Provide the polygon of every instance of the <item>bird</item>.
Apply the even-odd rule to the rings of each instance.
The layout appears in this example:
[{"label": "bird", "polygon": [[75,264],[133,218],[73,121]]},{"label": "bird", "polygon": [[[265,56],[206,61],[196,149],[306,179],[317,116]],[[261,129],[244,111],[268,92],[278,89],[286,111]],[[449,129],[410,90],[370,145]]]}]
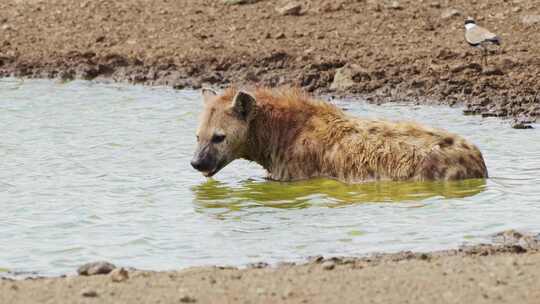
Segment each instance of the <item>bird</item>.
[{"label": "bird", "polygon": [[486,29],[477,25],[475,20],[470,17],[465,20],[465,39],[467,43],[471,46],[479,49],[483,51],[482,57],[483,61],[487,66],[488,45],[495,45],[500,46],[502,41],[500,37]]}]

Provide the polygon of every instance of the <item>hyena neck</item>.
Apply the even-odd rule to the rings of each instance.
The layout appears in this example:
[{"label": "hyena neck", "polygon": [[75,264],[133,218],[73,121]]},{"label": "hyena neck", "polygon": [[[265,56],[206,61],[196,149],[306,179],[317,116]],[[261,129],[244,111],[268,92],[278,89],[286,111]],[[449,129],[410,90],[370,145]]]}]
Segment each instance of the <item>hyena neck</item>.
[{"label": "hyena neck", "polygon": [[280,179],[291,179],[287,164],[291,159],[293,153],[291,153],[299,134],[311,116],[307,111],[300,111],[296,109],[286,108],[277,108],[270,105],[259,106],[249,128],[248,143],[244,158],[256,162],[265,168],[268,172],[271,178]]}]

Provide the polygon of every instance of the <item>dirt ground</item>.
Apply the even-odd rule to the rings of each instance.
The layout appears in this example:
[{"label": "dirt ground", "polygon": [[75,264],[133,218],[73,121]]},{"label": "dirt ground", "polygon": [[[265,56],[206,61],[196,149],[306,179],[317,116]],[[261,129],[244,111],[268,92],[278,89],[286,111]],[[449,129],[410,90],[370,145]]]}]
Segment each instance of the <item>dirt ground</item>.
[{"label": "dirt ground", "polygon": [[[248,4],[226,5],[236,0],[112,0],[2,0],[0,4],[0,76],[46,77],[126,80],[132,82],[198,88],[203,85],[222,86],[228,84],[298,85],[314,93],[351,94],[363,96],[374,102],[380,102],[406,99],[421,103],[435,102],[466,104],[466,114],[515,118],[523,122],[535,121],[540,114],[540,97],[536,97],[540,86],[540,6],[538,1],[478,0],[434,1],[319,0],[291,1],[245,0]],[[480,52],[464,42],[464,19],[468,16],[475,17],[479,24],[502,36],[503,46],[491,53],[487,67],[480,66]],[[300,9],[292,9],[284,16],[282,8],[296,3],[300,5]]]},{"label": "dirt ground", "polygon": [[425,254],[417,254],[405,252],[361,258],[336,258],[330,259],[314,258],[311,262],[300,265],[282,265],[275,267],[268,267],[263,264],[244,269],[212,267],[192,268],[180,271],[154,272],[131,270],[123,275],[117,269],[107,275],[81,276],[15,281],[6,279],[0,281],[0,303],[20,304],[35,303],[328,303],[533,303],[540,303],[540,253],[537,247],[528,247],[523,242],[518,245],[496,245],[471,247],[459,250],[444,251]]}]

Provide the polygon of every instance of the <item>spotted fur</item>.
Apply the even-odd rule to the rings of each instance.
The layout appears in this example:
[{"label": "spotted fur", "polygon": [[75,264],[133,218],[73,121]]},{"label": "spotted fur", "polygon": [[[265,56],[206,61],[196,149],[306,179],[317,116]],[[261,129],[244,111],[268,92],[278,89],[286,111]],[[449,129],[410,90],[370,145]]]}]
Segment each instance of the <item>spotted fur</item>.
[{"label": "spotted fur", "polygon": [[254,104],[247,112],[245,119],[241,119],[235,113],[235,97],[239,91],[230,87],[223,94],[207,99],[198,132],[199,136],[209,137],[218,130],[227,134],[228,142],[215,149],[216,159],[226,159],[226,163],[241,158],[256,162],[267,170],[271,179],[286,181],[323,177],[333,178],[350,183],[378,180],[453,180],[473,178],[486,178],[488,174],[481,152],[472,144],[460,137],[442,130],[431,128],[408,122],[393,122],[382,120],[371,120],[353,117],[327,102],[314,100],[298,89],[279,89],[257,88],[248,94],[253,97]]}]

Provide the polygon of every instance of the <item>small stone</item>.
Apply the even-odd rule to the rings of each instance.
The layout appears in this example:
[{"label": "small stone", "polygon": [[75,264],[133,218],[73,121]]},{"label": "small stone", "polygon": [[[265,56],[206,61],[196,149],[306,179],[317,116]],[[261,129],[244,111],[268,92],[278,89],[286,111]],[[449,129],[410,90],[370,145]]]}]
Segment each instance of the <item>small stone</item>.
[{"label": "small stone", "polygon": [[113,264],[105,261],[99,261],[97,262],[93,262],[85,264],[78,268],[77,271],[79,275],[89,276],[103,274],[108,274],[117,267]]},{"label": "small stone", "polygon": [[396,10],[400,10],[403,9],[403,8],[399,2],[400,1],[392,1],[389,6],[389,8]]},{"label": "small stone", "polygon": [[180,300],[181,303],[193,303],[197,302],[197,299],[188,295],[185,295],[181,297]]},{"label": "small stone", "polygon": [[497,68],[486,68],[482,73],[483,75],[490,76],[500,76],[504,75],[504,73],[501,69]]},{"label": "small stone", "polygon": [[309,262],[312,263],[319,263],[323,261],[324,257],[320,255],[316,255],[318,256],[313,256],[308,258]]},{"label": "small stone", "polygon": [[328,260],[330,261],[326,261],[321,264],[322,268],[325,270],[333,270],[335,267],[335,263],[336,262]]},{"label": "small stone", "polygon": [[13,27],[12,26],[8,24],[3,24],[5,25],[2,25],[1,29],[7,31],[13,30]]},{"label": "small stone", "polygon": [[521,22],[526,25],[533,25],[539,23],[540,23],[540,15],[526,15],[521,17]]},{"label": "small stone", "polygon": [[444,19],[449,19],[455,17],[457,17],[461,15],[460,11],[459,11],[456,9],[450,8],[448,8],[444,10],[443,11],[441,14],[441,18]]},{"label": "small stone", "polygon": [[453,74],[457,74],[467,70],[473,70],[478,72],[482,71],[482,67],[480,64],[474,63],[467,63],[463,64],[459,64],[453,67],[451,67],[450,72]]},{"label": "small stone", "polygon": [[370,79],[369,72],[363,68],[357,65],[353,64],[348,64],[341,68],[337,69],[332,83],[330,89],[338,91],[345,91],[355,86],[357,82],[366,81]]},{"label": "small stone", "polygon": [[282,39],[286,38],[286,35],[282,32],[281,32],[277,34],[275,38],[276,39]]},{"label": "small stone", "polygon": [[517,123],[513,123],[512,126],[513,129],[533,129],[533,127],[531,125],[519,122],[515,122]]},{"label": "small stone", "polygon": [[266,268],[270,265],[268,263],[264,262],[259,262],[255,263],[251,263],[247,265],[248,268],[255,269],[261,269]]},{"label": "small stone", "polygon": [[84,297],[94,298],[98,296],[98,293],[94,290],[83,290],[81,294]]},{"label": "small stone", "polygon": [[261,1],[259,0],[223,0],[223,3],[227,5],[236,5],[251,4]]},{"label": "small stone", "polygon": [[292,15],[296,16],[301,14],[302,9],[302,5],[300,3],[290,2],[284,6],[276,9],[277,12],[282,15]]},{"label": "small stone", "polygon": [[122,282],[127,280],[128,278],[129,280],[129,274],[127,270],[122,267],[121,268],[117,268],[112,271],[111,271],[110,275],[113,282]]}]

